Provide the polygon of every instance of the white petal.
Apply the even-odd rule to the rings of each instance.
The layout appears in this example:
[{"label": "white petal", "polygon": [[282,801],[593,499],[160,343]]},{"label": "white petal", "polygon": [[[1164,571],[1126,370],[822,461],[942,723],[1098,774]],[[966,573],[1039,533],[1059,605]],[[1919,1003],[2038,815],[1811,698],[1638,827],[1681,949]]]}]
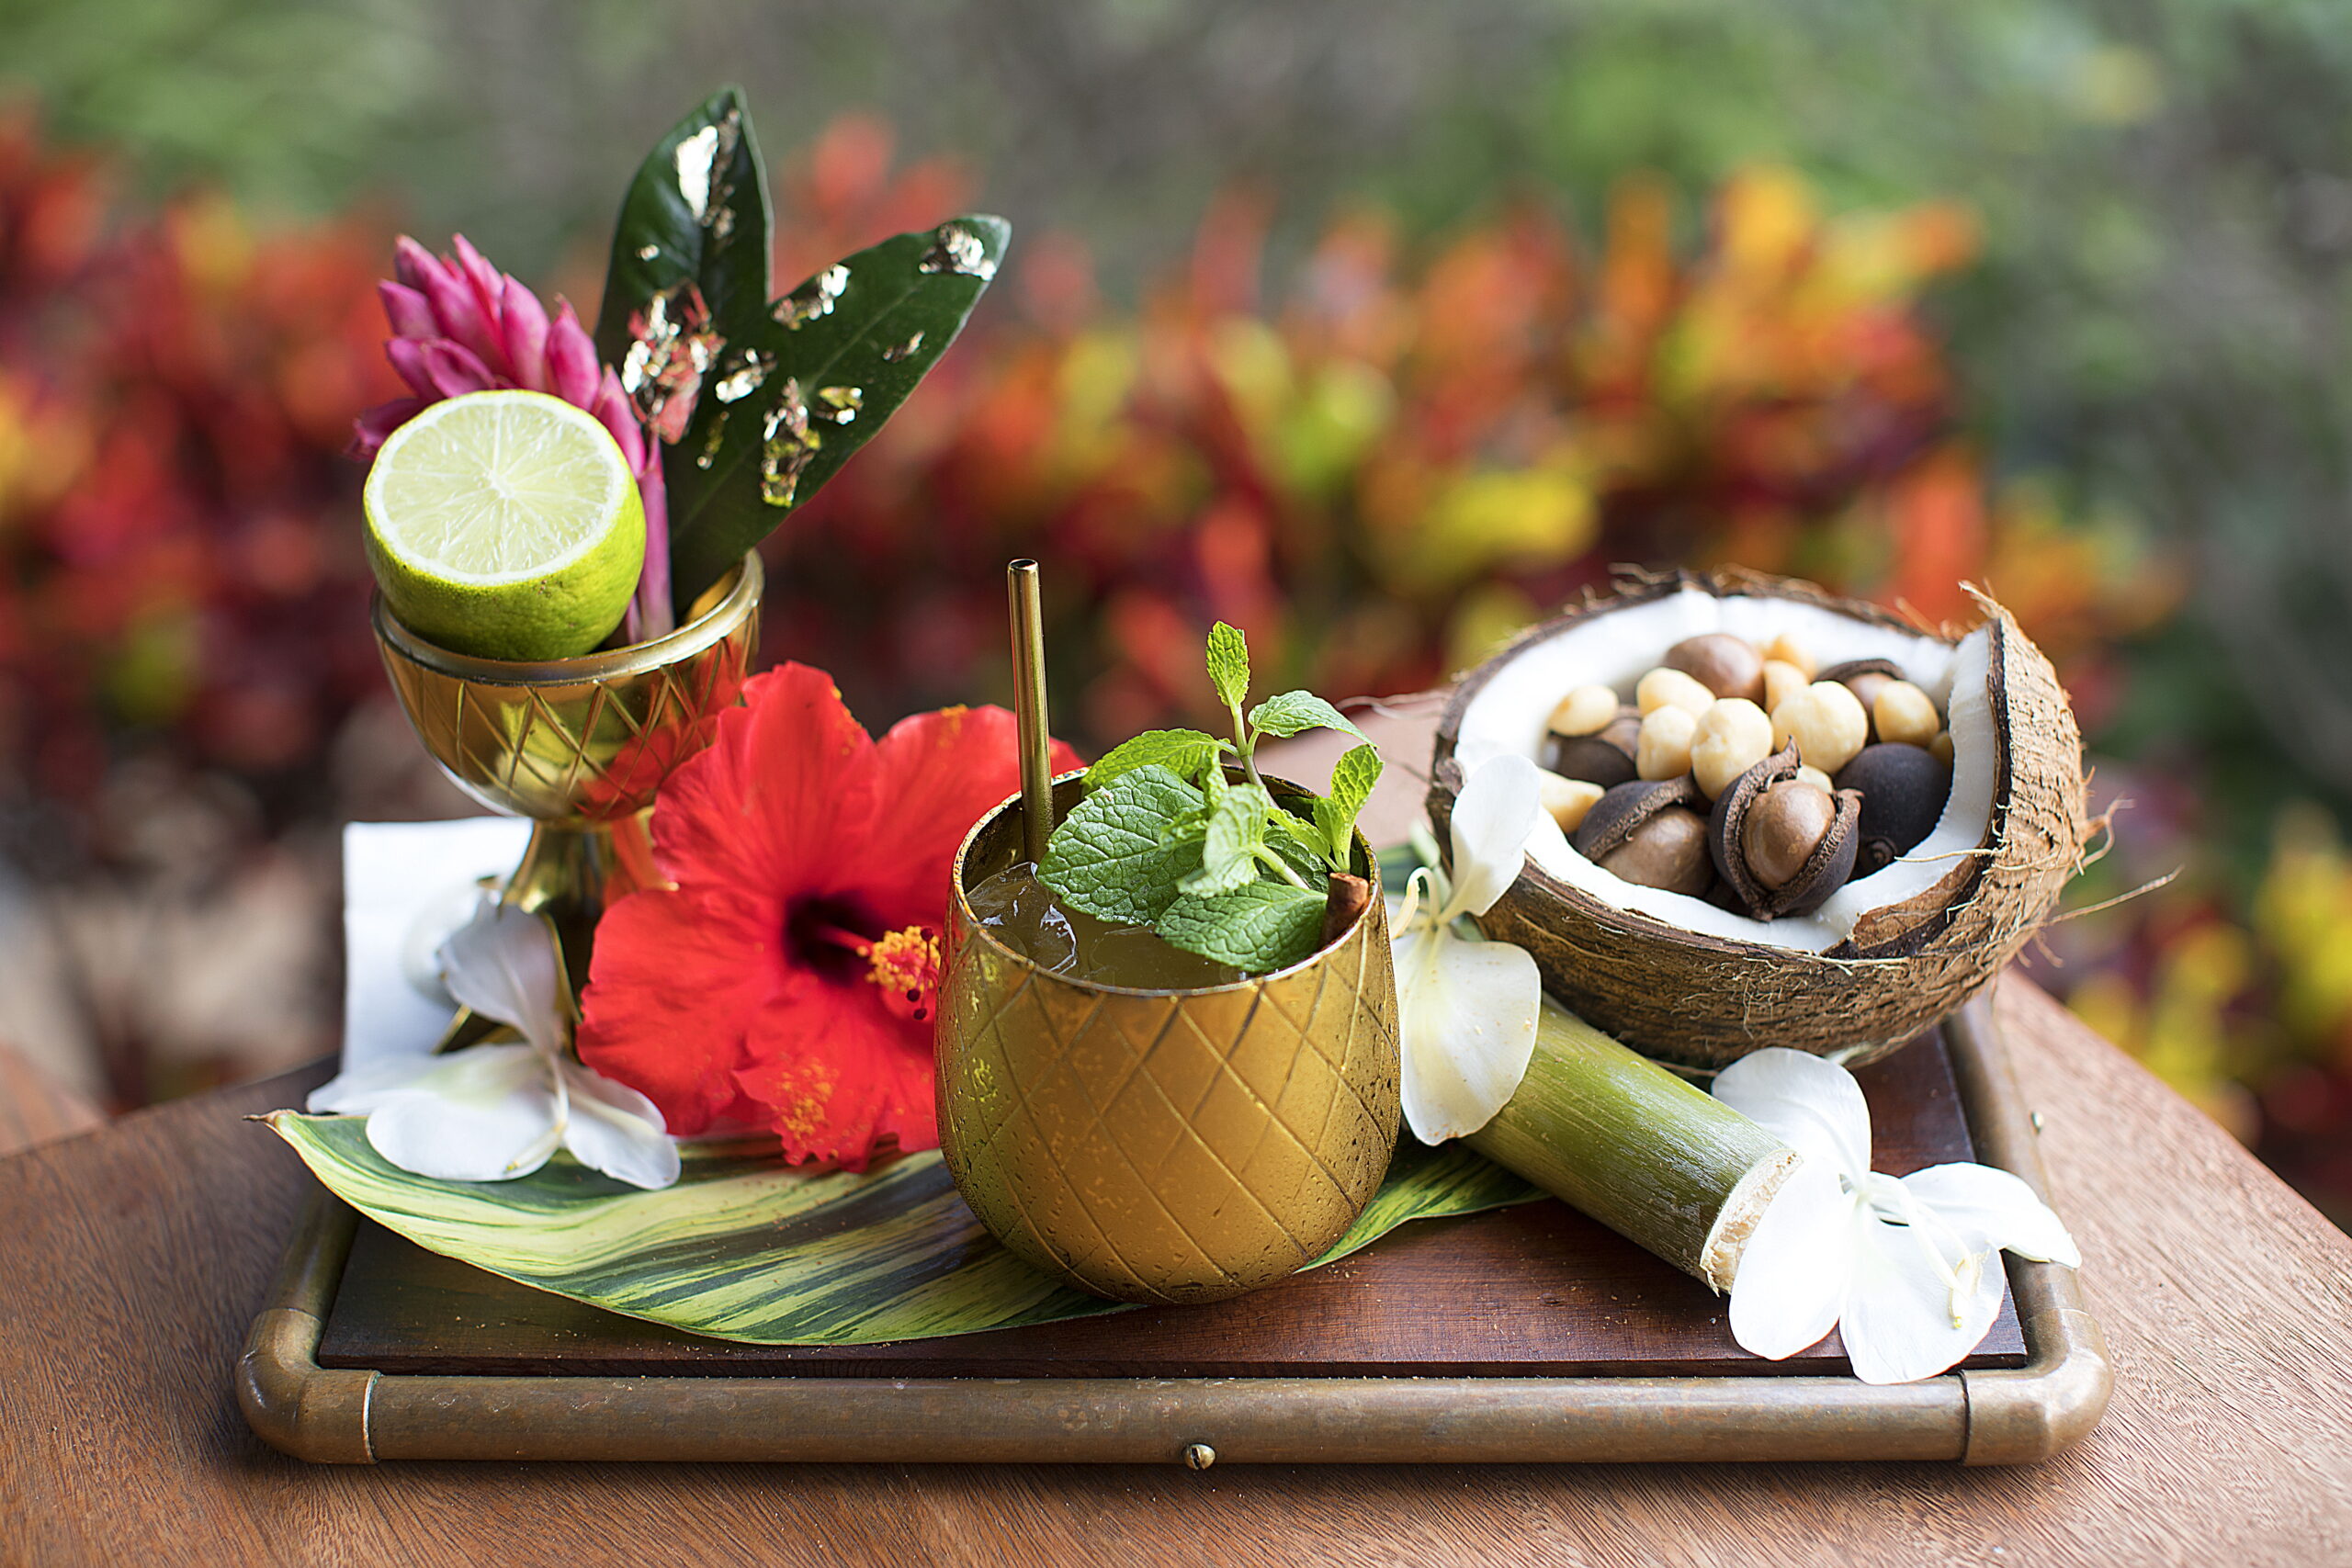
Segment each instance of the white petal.
[{"label": "white petal", "polygon": [[1541,978],[1532,955],[1510,943],[1466,941],[1424,925],[1394,944],[1399,987],[1402,1101],[1406,1119],[1416,1137],[1431,1145],[1483,1128],[1517,1090],[1532,1057],[1542,999]]},{"label": "white petal", "polygon": [[1541,809],[1536,769],[1531,760],[1515,754],[1495,757],[1478,767],[1467,779],[1454,804],[1451,820],[1453,897],[1448,907],[1450,914],[1485,914],[1514,883],[1522,869],[1527,845],[1539,819],[1551,820]]},{"label": "white petal", "polygon": [[1858,1187],[1870,1171],[1871,1131],[1869,1110],[1859,1085],[1849,1071],[1812,1053],[1769,1047],[1742,1057],[1716,1076],[1714,1096],[1791,1145],[1810,1160],[1825,1164]]},{"label": "white petal", "polygon": [[1740,1254],[1732,1289],[1729,1322],[1736,1342],[1753,1354],[1778,1361],[1817,1343],[1837,1325],[1851,1271],[1856,1197],[1843,1190],[1834,1168],[1806,1159],[1783,1182]]},{"label": "white petal", "polygon": [[560,1145],[556,1100],[545,1057],[534,1045],[481,1045],[443,1057],[441,1065],[405,1090],[389,1096],[368,1119],[368,1140],[386,1160],[417,1174],[450,1180],[495,1180],[530,1173],[543,1165]]},{"label": "white petal", "polygon": [[1955,1163],[1929,1168],[1901,1179],[1905,1188],[1979,1247],[2007,1249],[2027,1258],[2079,1267],[2079,1250],[2059,1218],[2015,1174],[1977,1164]]},{"label": "white petal", "polygon": [[311,1092],[305,1108],[313,1114],[368,1114],[391,1095],[407,1089],[441,1065],[441,1059],[427,1054],[406,1054],[346,1070]]},{"label": "white petal", "polygon": [[510,906],[486,902],[473,919],[451,936],[440,951],[448,992],[458,1001],[477,1012],[519,1029],[531,1043],[549,1052],[560,1052],[567,1041],[558,994],[561,982],[554,930],[544,918]]},{"label": "white petal", "polygon": [[615,1179],[643,1189],[657,1190],[674,1184],[680,1173],[680,1156],[659,1109],[642,1094],[568,1060],[561,1066],[569,1093],[571,1116],[563,1145],[581,1163]]},{"label": "white petal", "polygon": [[402,974],[416,992],[445,1010],[455,1002],[447,988],[440,951],[450,938],[479,914],[484,903],[496,903],[495,894],[486,894],[479,878],[465,876],[450,882],[424,900],[411,918],[401,939],[399,959]]},{"label": "white petal", "polygon": [[1540,798],[1533,826],[1522,843],[1522,854],[1533,857],[1539,864],[1565,864],[1571,850],[1568,838],[1550,813],[1540,809]]},{"label": "white petal", "polygon": [[[1870,1384],[1906,1382],[1942,1373],[1972,1352],[1989,1331],[2002,1297],[1998,1262],[1966,1269],[1968,1288],[1957,1292],[1936,1265],[1918,1228],[1891,1225],[1862,1209],[1855,1220],[1854,1269],[1838,1327],[1856,1377]],[[1965,1265],[1946,1254],[1946,1264]]]}]

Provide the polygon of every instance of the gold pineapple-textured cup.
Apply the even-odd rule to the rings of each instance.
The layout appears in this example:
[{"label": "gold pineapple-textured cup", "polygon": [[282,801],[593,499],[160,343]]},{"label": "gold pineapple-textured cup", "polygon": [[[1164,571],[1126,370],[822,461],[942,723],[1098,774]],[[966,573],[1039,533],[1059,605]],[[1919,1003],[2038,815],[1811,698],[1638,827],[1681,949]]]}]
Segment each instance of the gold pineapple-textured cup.
[{"label": "gold pineapple-textured cup", "polygon": [[534,827],[524,857],[502,890],[504,901],[550,916],[560,932],[568,973],[575,987],[585,981],[594,924],[612,901],[662,880],[653,864],[648,822],[657,788],[681,763],[710,743],[719,715],[737,701],[755,649],[763,575],[757,556],[747,556],[739,567],[700,597],[679,629],[651,641],[563,660],[515,662],[472,658],[437,647],[398,623],[379,595],[371,614],[381,656],[393,689],[426,750],[458,786],[494,812],[530,818]]},{"label": "gold pineapple-textured cup", "polygon": [[[1341,938],[1302,964],[1266,976],[1201,990],[1134,990],[1094,985],[1043,969],[978,925],[966,893],[1022,856],[1018,796],[976,826],[955,860],[938,1032],[937,1080],[943,1155],[967,1202],[1003,1245],[1035,1266],[1104,1297],[1155,1303],[1214,1301],[1277,1281],[1320,1257],[1347,1229],[1378,1189],[1394,1149],[1399,1120],[1396,1004],[1385,908],[1377,896]],[[1082,774],[1056,780],[1057,818],[1081,798]],[[1371,851],[1357,837],[1358,871],[1374,874]]]}]

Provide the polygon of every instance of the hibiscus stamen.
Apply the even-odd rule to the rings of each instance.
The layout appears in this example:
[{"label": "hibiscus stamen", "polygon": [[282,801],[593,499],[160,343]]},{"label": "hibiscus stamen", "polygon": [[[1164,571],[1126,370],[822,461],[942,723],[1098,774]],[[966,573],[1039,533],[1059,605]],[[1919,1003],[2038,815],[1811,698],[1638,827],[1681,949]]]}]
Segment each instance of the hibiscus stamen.
[{"label": "hibiscus stamen", "polygon": [[866,945],[863,953],[869,964],[867,978],[882,990],[886,1005],[894,1012],[920,1022],[931,1016],[940,978],[940,952],[937,935],[931,928],[911,926],[892,931]]}]

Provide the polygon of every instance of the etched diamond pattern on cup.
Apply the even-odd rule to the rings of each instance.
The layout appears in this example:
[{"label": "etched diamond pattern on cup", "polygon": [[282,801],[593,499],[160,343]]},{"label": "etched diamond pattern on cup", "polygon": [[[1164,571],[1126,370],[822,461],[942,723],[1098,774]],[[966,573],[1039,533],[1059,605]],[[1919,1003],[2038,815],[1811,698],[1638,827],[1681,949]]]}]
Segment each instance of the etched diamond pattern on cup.
[{"label": "etched diamond pattern on cup", "polygon": [[507,685],[450,677],[390,654],[385,661],[396,691],[432,754],[467,794],[495,809],[544,820],[605,820],[642,811],[670,772],[709,742],[719,713],[730,705],[747,675],[752,640],[747,635],[725,639],[675,664],[607,680],[587,680],[559,685]]},{"label": "etched diamond pattern on cup", "polygon": [[1281,1277],[1328,1249],[1376,1187],[1396,1132],[1396,1029],[1385,922],[1377,919],[1311,965],[1292,974],[1221,991],[1147,996],[1094,990],[1001,955],[951,919],[952,952],[943,1001],[943,1132],[958,1180],[979,1217],[1018,1251],[1096,1290],[1136,1299],[1202,1300]]}]

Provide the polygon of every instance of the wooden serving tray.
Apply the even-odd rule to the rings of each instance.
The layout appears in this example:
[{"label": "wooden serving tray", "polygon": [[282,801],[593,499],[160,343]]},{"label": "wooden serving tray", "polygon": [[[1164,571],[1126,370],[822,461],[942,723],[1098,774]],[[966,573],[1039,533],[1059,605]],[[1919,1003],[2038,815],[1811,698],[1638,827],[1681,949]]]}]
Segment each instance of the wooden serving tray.
[{"label": "wooden serving tray", "polygon": [[[1952,1374],[1894,1389],[1854,1382],[1836,1337],[1784,1363],[1753,1359],[1731,1342],[1721,1298],[1557,1201],[1406,1226],[1349,1259],[1236,1300],[899,1345],[793,1348],[731,1345],[604,1313],[422,1251],[323,1195],[289,1254],[274,1306],[257,1320],[241,1368],[241,1396],[257,1430],[288,1451],[322,1461],[426,1458],[1236,1461],[1622,1460],[1892,1458],[2010,1462],[2041,1457],[2095,1422],[2106,1401],[2108,1366],[2065,1269],[2009,1260],[2011,1290],[1985,1343]],[[1872,1107],[1878,1167],[1896,1174],[1955,1158],[1999,1163],[2041,1187],[2040,1166],[1986,1009],[1981,1002],[1860,1076]]]}]

